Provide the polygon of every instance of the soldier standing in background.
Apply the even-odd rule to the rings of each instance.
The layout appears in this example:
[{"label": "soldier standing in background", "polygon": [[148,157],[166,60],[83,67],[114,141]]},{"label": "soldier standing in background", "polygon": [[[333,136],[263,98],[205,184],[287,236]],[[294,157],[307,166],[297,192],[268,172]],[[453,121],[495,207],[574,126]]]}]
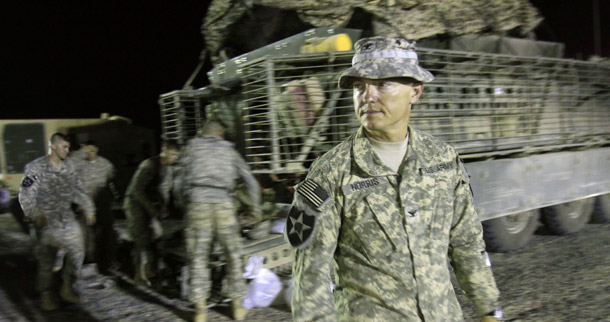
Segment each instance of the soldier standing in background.
[{"label": "soldier standing in background", "polygon": [[37,259],[37,287],[41,295],[42,309],[47,310],[56,310],[58,306],[55,296],[51,294],[52,280],[52,268],[57,250],[62,248],[67,256],[67,264],[63,272],[63,282],[60,291],[61,298],[70,303],[80,303],[80,297],[74,289],[74,283],[80,271],[84,258],[84,244],[82,231],[71,208],[71,204],[75,203],[83,209],[88,225],[93,225],[95,221],[95,209],[93,203],[84,190],[82,182],[76,173],[72,161],[66,158],[69,152],[70,144],[66,136],[60,133],[56,133],[51,136],[49,155],[41,157],[27,164],[25,168],[25,176],[22,182],[19,194],[19,201],[26,217],[34,222],[38,236],[38,243],[35,255]]},{"label": "soldier standing in background", "polygon": [[90,140],[85,142],[81,145],[81,150],[75,152],[71,157],[75,166],[77,173],[83,181],[85,190],[95,204],[97,216],[97,221],[94,227],[83,226],[85,235],[86,254],[88,258],[97,262],[99,269],[104,273],[112,264],[116,257],[115,254],[116,249],[111,206],[112,204],[112,194],[110,186],[115,175],[116,169],[110,161],[99,155],[99,148],[95,142]]},{"label": "soldier standing in background", "polygon": [[234,320],[243,320],[248,311],[241,306],[245,293],[245,283],[242,276],[242,247],[239,223],[236,216],[233,200],[233,193],[237,179],[243,179],[254,206],[253,213],[258,214],[260,210],[261,197],[258,183],[251,173],[248,166],[230,142],[224,140],[224,128],[217,121],[209,121],[203,128],[202,137],[189,140],[182,158],[183,183],[187,205],[187,219],[185,231],[187,253],[190,275],[190,300],[194,303],[196,311],[195,321],[207,321],[206,302],[211,286],[208,259],[212,241],[217,241],[220,245],[227,261],[228,295],[232,300]]},{"label": "soldier standing in background", "polygon": [[[353,90],[354,111],[362,126],[357,132],[321,157],[313,164],[305,181],[298,185],[287,222],[285,233],[291,244],[297,248],[293,265],[293,288],[292,309],[294,321],[463,321],[462,313],[450,280],[449,261],[452,266],[460,285],[474,305],[482,321],[496,321],[502,318],[498,305],[499,292],[496,286],[482,236],[482,227],[475,211],[467,174],[455,150],[447,144],[409,126],[411,106],[417,102],[423,91],[423,83],[433,80],[433,74],[419,66],[414,44],[402,38],[363,38],[356,43],[352,66],[340,75],[339,87]],[[331,290],[331,274],[335,275],[334,295]]]},{"label": "soldier standing in background", "polygon": [[148,159],[141,162],[131,180],[126,192],[123,207],[127,218],[129,233],[134,243],[134,255],[133,253],[135,271],[134,282],[139,285],[150,286],[148,278],[154,276],[153,261],[151,249],[154,237],[153,225],[158,223],[158,219],[167,217],[169,213],[167,205],[169,192],[164,190],[171,186],[172,179],[170,166],[178,160],[180,153],[180,148],[176,141],[168,140],[163,142],[160,155]]}]

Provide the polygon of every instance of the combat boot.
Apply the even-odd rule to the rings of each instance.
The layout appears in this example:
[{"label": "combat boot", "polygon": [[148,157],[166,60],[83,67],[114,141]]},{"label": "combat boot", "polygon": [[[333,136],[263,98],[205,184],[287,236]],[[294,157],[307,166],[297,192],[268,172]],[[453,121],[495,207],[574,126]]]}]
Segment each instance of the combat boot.
[{"label": "combat boot", "polygon": [[80,297],[78,293],[74,290],[70,282],[66,281],[64,281],[61,288],[60,293],[61,298],[65,301],[71,303],[76,304],[80,303]]},{"label": "combat boot", "polygon": [[197,322],[206,322],[207,318],[207,311],[206,300],[204,299],[195,304],[195,314],[194,321]]},{"label": "combat boot", "polygon": [[41,308],[45,311],[50,311],[58,309],[58,304],[56,299],[54,295],[52,295],[50,291],[45,291],[41,293]]},{"label": "combat boot", "polygon": [[156,277],[156,272],[154,268],[153,269],[153,264],[150,262],[148,262],[144,264],[144,271],[146,275],[144,275],[148,278],[152,278]]},{"label": "combat boot", "polygon": [[234,320],[239,321],[245,320],[244,319],[248,312],[248,310],[242,306],[242,301],[240,300],[233,300],[232,302],[233,312],[233,316]]}]

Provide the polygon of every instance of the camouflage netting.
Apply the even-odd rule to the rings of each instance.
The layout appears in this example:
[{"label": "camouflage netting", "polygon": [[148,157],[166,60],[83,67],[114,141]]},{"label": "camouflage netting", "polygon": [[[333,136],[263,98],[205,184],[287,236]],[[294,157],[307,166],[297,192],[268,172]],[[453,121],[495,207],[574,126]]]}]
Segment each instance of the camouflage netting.
[{"label": "camouflage netting", "polygon": [[213,63],[218,63],[218,55],[222,48],[231,26],[239,20],[254,5],[296,11],[301,20],[316,27],[342,27],[347,25],[356,9],[360,9],[371,15],[373,33],[377,35],[398,36],[413,40],[439,35],[447,35],[454,36],[467,34],[500,33],[504,31],[515,30],[522,35],[532,32],[542,20],[537,9],[527,0],[324,0],[212,0],[202,26],[202,32],[206,45],[204,52],[210,55]]}]

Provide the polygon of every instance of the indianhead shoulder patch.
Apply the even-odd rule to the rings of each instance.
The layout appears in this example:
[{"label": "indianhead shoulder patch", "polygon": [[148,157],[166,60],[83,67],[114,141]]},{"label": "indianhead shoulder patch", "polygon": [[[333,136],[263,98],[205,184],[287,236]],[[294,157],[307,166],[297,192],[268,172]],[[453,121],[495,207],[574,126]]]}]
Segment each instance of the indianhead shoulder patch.
[{"label": "indianhead shoulder patch", "polygon": [[25,176],[22,181],[21,186],[25,188],[31,187],[34,182],[34,180],[28,176]]},{"label": "indianhead shoulder patch", "polygon": [[285,234],[286,238],[293,247],[300,249],[307,247],[313,239],[317,230],[316,221],[322,207],[329,202],[330,198],[329,194],[319,185],[311,179],[307,179],[299,184],[296,191],[295,199],[288,215],[285,227]]},{"label": "indianhead shoulder patch", "polygon": [[285,229],[285,234],[290,244],[297,249],[301,249],[307,247],[311,242],[314,236],[314,232],[316,227],[316,216],[313,214],[308,214],[305,210],[293,205],[290,210],[287,219]]}]

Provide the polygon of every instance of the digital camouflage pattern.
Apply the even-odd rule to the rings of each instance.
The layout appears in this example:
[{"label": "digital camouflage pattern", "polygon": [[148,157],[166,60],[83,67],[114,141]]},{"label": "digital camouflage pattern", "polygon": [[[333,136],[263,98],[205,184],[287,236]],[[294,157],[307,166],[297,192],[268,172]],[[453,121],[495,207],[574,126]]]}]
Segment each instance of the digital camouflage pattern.
[{"label": "digital camouflage pattern", "polygon": [[106,188],[109,181],[112,180],[115,174],[115,168],[111,162],[102,156],[98,156],[96,160],[86,160],[83,153],[76,153],[71,158],[75,166],[76,171],[82,180],[84,185],[85,191],[92,199],[102,190]]},{"label": "digital camouflage pattern", "polygon": [[264,6],[296,11],[302,21],[317,27],[343,27],[349,22],[355,9],[360,9],[370,14],[374,34],[390,37],[401,37],[413,40],[444,34],[452,36],[482,33],[500,33],[517,28],[522,35],[526,35],[534,30],[542,20],[538,10],[527,0],[379,0],[375,1],[363,0],[251,0],[242,1],[213,0],[209,6],[201,29],[206,47],[204,52],[210,55],[215,65],[223,60],[219,56],[231,27],[235,23],[254,5]]},{"label": "digital camouflage pattern", "polygon": [[242,244],[240,232],[240,225],[235,215],[235,209],[232,202],[214,203],[192,202],[187,205],[187,216],[185,232],[185,240],[190,278],[189,299],[192,303],[197,303],[203,299],[207,299],[210,294],[211,284],[209,266],[210,246],[213,240],[220,245],[227,267],[226,277],[227,283],[226,295],[232,299],[242,299],[245,295],[246,287],[242,275],[243,271],[242,260]]},{"label": "digital camouflage pattern", "polygon": [[236,180],[241,179],[243,180],[250,197],[254,204],[260,205],[261,201],[260,189],[257,181],[252,175],[248,166],[239,153],[233,148],[233,144],[216,136],[205,136],[201,138],[194,138],[188,141],[181,160],[183,181],[187,201],[217,203],[233,201]]},{"label": "digital camouflage pattern", "polygon": [[[437,139],[409,127],[409,140],[407,153],[397,174],[384,164],[374,152],[362,128],[354,135],[325,154],[312,165],[306,180],[314,182],[330,195],[330,201],[317,208],[301,194],[296,193],[293,207],[315,209],[317,230],[308,246],[295,251],[293,270],[293,288],[292,310],[294,321],[463,321],[462,314],[450,280],[449,262],[453,268],[460,284],[480,315],[494,311],[499,295],[491,269],[487,264],[481,226],[473,205],[468,176],[462,170],[459,159],[453,148]],[[332,273],[335,277],[334,295],[330,288]]]},{"label": "digital camouflage pattern", "polygon": [[125,196],[138,203],[152,216],[158,215],[162,205],[166,202],[163,196],[169,193],[162,190],[163,187],[172,186],[166,182],[170,180],[168,167],[161,164],[160,156],[155,156],[141,162],[133,176],[126,191]]},{"label": "digital camouflage pattern", "polygon": [[214,65],[222,61],[218,56],[229,30],[229,26],[233,24],[247,12],[248,7],[241,1],[212,0],[209,5],[201,27],[201,31],[204,36],[206,47],[199,59],[204,60],[207,54],[211,54],[210,58]]},{"label": "digital camouflage pattern", "polygon": [[41,292],[50,290],[53,282],[53,267],[56,260],[57,249],[62,249],[65,255],[65,265],[63,271],[63,280],[73,282],[80,272],[85,256],[85,247],[82,229],[79,223],[75,221],[71,221],[61,228],[44,228],[40,231],[39,244],[35,251],[35,256],[37,259],[37,290]]},{"label": "digital camouflage pattern", "polygon": [[359,77],[371,79],[378,79],[398,77],[410,77],[422,82],[430,82],[435,78],[430,72],[418,65],[418,57],[415,51],[415,43],[402,38],[371,37],[358,40],[355,45],[355,53],[352,62],[352,67],[347,69],[340,75],[339,82],[339,87],[347,89],[352,89],[352,81],[354,77]]},{"label": "digital camouflage pattern", "polygon": [[68,265],[64,271],[64,278],[69,281],[74,279],[80,270],[84,259],[84,243],[81,229],[75,218],[70,204],[74,203],[81,207],[86,214],[96,214],[92,201],[85,192],[82,182],[76,173],[73,163],[68,159],[64,160],[62,166],[58,169],[53,166],[48,156],[43,156],[27,164],[25,168],[25,176],[21,185],[18,198],[25,215],[28,219],[33,220],[40,214],[44,214],[47,218],[47,225],[38,231],[39,239],[35,254],[38,264],[37,287],[39,291],[49,290],[52,282],[52,269],[55,258],[56,250],[60,248],[66,252]]},{"label": "digital camouflage pattern", "polygon": [[134,242],[134,254],[136,254],[135,260],[142,260],[142,254],[148,257],[153,238],[153,234],[151,226],[151,218],[159,216],[161,212],[162,207],[167,204],[167,200],[162,196],[170,194],[162,190],[172,185],[166,182],[170,181],[168,167],[161,164],[160,156],[155,156],[141,162],[132,178],[125,194],[123,206],[128,224],[128,230]]},{"label": "digital camouflage pattern", "polygon": [[81,179],[76,173],[74,165],[70,159],[64,160],[60,169],[55,169],[48,156],[43,156],[27,164],[25,168],[25,174],[19,194],[19,200],[26,217],[32,220],[41,213],[47,215],[49,226],[54,227],[61,227],[65,224],[74,220],[74,214],[71,209],[71,203],[78,204],[87,214],[96,214],[92,201],[86,193]]},{"label": "digital camouflage pattern", "polygon": [[233,144],[216,136],[205,136],[201,138],[194,138],[188,141],[183,153],[181,161],[185,198],[187,202],[187,218],[185,232],[187,253],[190,275],[190,299],[194,304],[208,297],[211,285],[208,265],[210,248],[213,240],[219,243],[227,262],[228,296],[233,299],[242,299],[245,295],[245,284],[242,277],[242,247],[239,223],[237,219],[233,202],[236,180],[240,179],[244,181],[249,196],[255,208],[260,208],[261,195],[258,183],[251,173],[248,166],[238,152],[233,149]]},{"label": "digital camouflage pattern", "polygon": [[97,214],[96,223],[92,226],[87,226],[84,217],[80,220],[85,242],[86,259],[94,259],[98,264],[98,268],[105,269],[108,263],[114,259],[115,245],[113,225],[113,221],[111,210],[111,200],[108,185],[114,177],[115,173],[115,168],[111,162],[105,158],[98,155],[95,160],[87,160],[82,149],[72,153],[70,157],[74,164],[76,171],[83,183],[85,191],[94,202]]}]

